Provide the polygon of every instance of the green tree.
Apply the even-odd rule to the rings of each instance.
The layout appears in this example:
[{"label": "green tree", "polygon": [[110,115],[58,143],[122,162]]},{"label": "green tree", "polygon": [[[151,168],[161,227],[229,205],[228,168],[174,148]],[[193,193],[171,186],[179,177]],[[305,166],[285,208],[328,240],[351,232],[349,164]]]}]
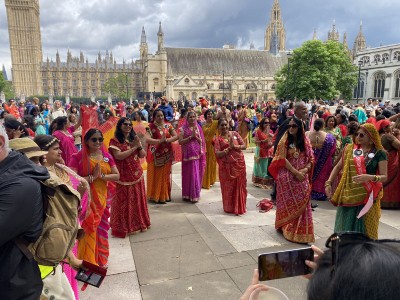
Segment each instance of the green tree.
[{"label": "green tree", "polygon": [[9,99],[14,98],[14,92],[11,83],[5,80],[2,73],[0,71],[0,93],[3,92],[4,92],[6,99]]},{"label": "green tree", "polygon": [[276,82],[276,95],[280,98],[289,96],[292,97],[312,99],[318,97],[326,99],[331,99],[337,96],[347,99],[351,98],[352,92],[357,82],[357,67],[353,65],[348,53],[340,42],[330,41],[325,43],[317,40],[306,41],[300,48],[293,51],[292,55],[289,59],[289,73],[287,64],[276,74],[275,78]]},{"label": "green tree", "polygon": [[127,74],[121,73],[123,74],[119,74],[115,77],[109,78],[105,83],[103,89],[106,93],[110,93],[113,96],[115,96],[120,99],[124,99],[128,100],[132,94],[130,90],[130,86],[132,85],[131,79],[128,74]]}]

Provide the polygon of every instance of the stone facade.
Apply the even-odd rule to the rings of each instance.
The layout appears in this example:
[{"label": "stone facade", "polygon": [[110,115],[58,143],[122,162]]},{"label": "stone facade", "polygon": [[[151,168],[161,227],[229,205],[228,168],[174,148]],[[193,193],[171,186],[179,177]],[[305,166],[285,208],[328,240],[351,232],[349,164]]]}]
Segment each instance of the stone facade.
[{"label": "stone facade", "polygon": [[[400,100],[400,44],[396,44],[372,48],[367,48],[361,51],[356,52],[354,56],[354,64],[359,66],[360,70],[360,84],[358,96],[359,99],[376,98],[394,101],[392,100]],[[356,89],[354,95],[354,99],[358,98]]]},{"label": "stone facade", "polygon": [[40,12],[38,0],[5,0],[5,4],[7,13],[8,26],[12,65],[12,76],[14,89],[17,95],[35,95],[42,94],[41,66],[42,60],[42,50],[40,26]]},{"label": "stone facade", "polygon": [[107,96],[104,86],[107,80],[120,74],[127,76],[129,94],[139,98],[145,93],[162,93],[173,99],[196,99],[202,96],[217,99],[226,98],[238,101],[270,99],[275,97],[275,86],[274,75],[287,61],[285,50],[285,32],[278,0],[274,1],[271,13],[271,19],[266,29],[265,40],[266,50],[254,50],[254,45],[248,50],[240,50],[229,47],[217,49],[171,48],[164,46],[164,33],[160,22],[158,34],[158,48],[155,54],[149,54],[146,34],[144,28],[142,30],[139,60],[117,64],[112,53],[106,52],[103,57],[99,51],[98,57],[94,63],[89,63],[82,52],[76,57],[68,50],[65,62],[61,60],[57,50],[55,61],[48,58],[43,62],[40,34],[40,13],[38,0],[6,0],[12,59],[13,82],[16,93],[19,97],[35,95],[80,97]]}]

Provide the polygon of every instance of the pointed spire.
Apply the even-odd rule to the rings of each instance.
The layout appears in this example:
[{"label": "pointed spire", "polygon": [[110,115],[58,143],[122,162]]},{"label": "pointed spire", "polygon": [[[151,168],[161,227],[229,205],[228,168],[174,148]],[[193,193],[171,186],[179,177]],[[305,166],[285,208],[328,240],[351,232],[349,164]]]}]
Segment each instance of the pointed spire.
[{"label": "pointed spire", "polygon": [[314,28],[314,31],[312,40],[318,40],[317,34],[317,30],[318,29]]},{"label": "pointed spire", "polygon": [[286,34],[285,32],[284,25],[282,17],[280,5],[278,0],[274,0],[270,15],[270,20],[265,32],[264,49],[271,52],[277,53],[280,51],[284,51],[285,49]]},{"label": "pointed spire", "polygon": [[60,56],[57,48],[56,57],[56,63],[59,64],[60,62]]},{"label": "pointed spire", "polygon": [[141,40],[141,44],[146,44],[147,42],[147,40],[144,26],[142,27]]},{"label": "pointed spire", "polygon": [[162,28],[162,24],[160,20],[159,25],[159,29],[157,34],[158,36],[162,36],[163,34]]},{"label": "pointed spire", "polygon": [[347,37],[347,33],[345,32],[344,31],[343,38],[343,46],[346,48],[344,49],[348,49]]},{"label": "pointed spire", "polygon": [[360,22],[360,29],[358,34],[355,40],[353,48],[353,55],[355,58],[356,53],[358,52],[366,49],[366,39],[362,31],[363,27],[362,20]]},{"label": "pointed spire", "polygon": [[101,62],[101,54],[99,50],[98,55],[98,62]]},{"label": "pointed spire", "polygon": [[2,71],[3,79],[6,81],[8,81],[8,78],[6,70],[4,64],[2,66]]},{"label": "pointed spire", "polygon": [[255,48],[254,44],[252,41],[250,44],[250,50],[254,50]]},{"label": "pointed spire", "polygon": [[332,28],[328,33],[328,40],[335,41],[339,41],[339,33],[336,28],[336,23],[334,18],[333,20]]}]

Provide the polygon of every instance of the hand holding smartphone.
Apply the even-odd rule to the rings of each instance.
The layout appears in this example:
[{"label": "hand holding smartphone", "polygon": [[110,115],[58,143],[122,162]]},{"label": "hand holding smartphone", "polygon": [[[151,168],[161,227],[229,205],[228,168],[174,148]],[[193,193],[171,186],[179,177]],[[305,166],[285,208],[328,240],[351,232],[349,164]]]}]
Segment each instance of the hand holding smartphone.
[{"label": "hand holding smartphone", "polygon": [[312,272],[312,271],[305,263],[306,260],[313,261],[314,253],[311,247],[304,247],[304,248],[282,251],[260,254],[258,260],[259,280],[261,281],[278,279],[308,274]]}]

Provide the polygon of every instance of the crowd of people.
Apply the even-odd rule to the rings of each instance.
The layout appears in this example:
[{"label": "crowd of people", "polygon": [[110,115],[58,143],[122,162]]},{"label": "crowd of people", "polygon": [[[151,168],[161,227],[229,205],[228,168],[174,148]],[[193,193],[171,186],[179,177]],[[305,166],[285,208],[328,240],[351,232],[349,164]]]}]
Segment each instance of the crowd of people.
[{"label": "crowd of people", "polygon": [[[323,100],[285,101],[266,101],[235,105],[233,101],[215,101],[203,98],[198,101],[170,101],[165,96],[143,103],[135,101],[128,106],[123,100],[115,104],[92,102],[88,105],[81,105],[41,102],[37,99],[17,102],[13,100],[3,104],[0,113],[0,174],[6,174],[16,157],[31,168],[22,174],[21,180],[28,180],[37,203],[40,199],[37,182],[56,178],[79,198],[76,222],[85,232],[73,244],[64,262],[70,266],[63,279],[67,299],[79,299],[75,275],[83,261],[107,268],[109,255],[108,232],[118,238],[147,231],[151,225],[147,204],[164,205],[172,201],[171,192],[172,186],[171,173],[174,162],[182,162],[182,201],[195,203],[201,200],[201,189],[209,189],[219,180],[224,212],[236,215],[246,214],[247,186],[246,164],[243,151],[251,146],[255,146],[252,182],[256,187],[272,191],[272,200],[276,207],[275,227],[287,240],[298,243],[314,243],[313,211],[318,206],[310,200],[325,201],[330,200],[337,208],[335,232],[356,231],[374,239],[378,239],[378,227],[381,208],[400,208],[400,156],[400,115],[396,106],[370,98],[363,104],[353,106],[340,100],[328,102]],[[13,223],[22,222],[0,242],[0,262],[17,250],[14,239],[20,237],[29,243],[37,239],[40,233],[40,210],[29,216],[29,222],[17,211],[22,208],[36,211],[33,202],[28,205],[23,194],[9,209],[1,195],[0,210],[8,218],[0,218],[0,228],[8,227],[4,220],[13,219]],[[31,270],[25,274],[26,282],[30,282],[32,299],[46,289],[51,296],[49,274],[40,269],[42,282],[37,282],[38,267],[27,257],[20,255],[20,263]],[[0,275],[1,283],[7,282],[9,287],[4,296],[22,293],[13,278],[18,272]],[[17,189],[21,182],[14,176],[2,183],[6,186],[0,190],[6,200],[9,195],[6,188]],[[112,138],[107,139],[108,132],[102,131],[102,123],[112,127]]]}]

